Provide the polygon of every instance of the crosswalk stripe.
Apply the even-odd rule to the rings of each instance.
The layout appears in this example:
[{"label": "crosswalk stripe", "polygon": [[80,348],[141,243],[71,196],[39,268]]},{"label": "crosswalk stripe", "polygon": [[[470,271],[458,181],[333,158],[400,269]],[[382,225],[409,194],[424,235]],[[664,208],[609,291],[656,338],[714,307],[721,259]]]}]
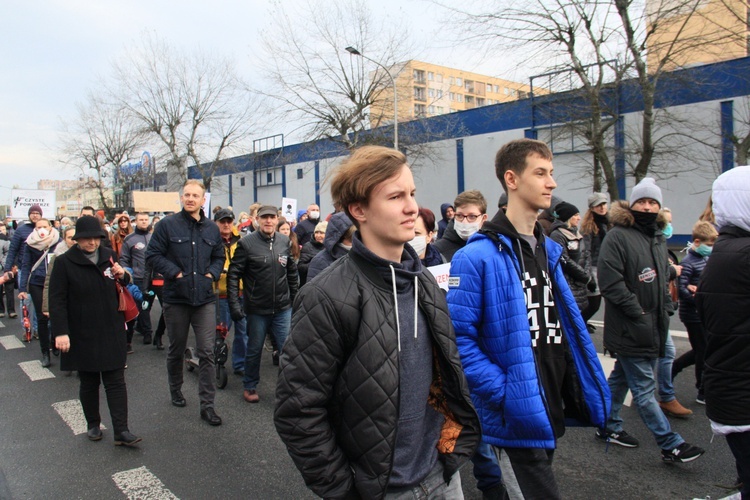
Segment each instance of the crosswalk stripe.
[{"label": "crosswalk stripe", "polygon": [[23,362],[18,364],[20,368],[24,371],[31,381],[43,380],[44,379],[55,378],[55,376],[49,369],[43,368],[40,360],[36,360],[32,361]]},{"label": "crosswalk stripe", "polygon": [[[51,404],[54,409],[71,429],[75,435],[78,435],[86,433],[88,429],[87,423],[81,405],[80,400],[75,399],[75,400],[64,401]],[[106,428],[103,424],[100,427],[105,430]]]},{"label": "crosswalk stripe", "polygon": [[[686,331],[678,330],[674,330],[670,329],[670,334],[674,337],[684,338],[688,339],[688,335]],[[599,328],[604,328],[604,321],[590,320],[587,322]]]},{"label": "crosswalk stripe", "polygon": [[14,335],[11,335],[0,337],[0,344],[7,350],[22,348],[24,348],[24,344]]},{"label": "crosswalk stripe", "polygon": [[118,488],[125,494],[128,499],[148,499],[171,500],[179,500],[159,479],[144,466],[142,467],[120,472],[113,474],[112,477]]},{"label": "crosswalk stripe", "polygon": [[4,328],[5,326],[1,321],[0,324],[0,328]]}]

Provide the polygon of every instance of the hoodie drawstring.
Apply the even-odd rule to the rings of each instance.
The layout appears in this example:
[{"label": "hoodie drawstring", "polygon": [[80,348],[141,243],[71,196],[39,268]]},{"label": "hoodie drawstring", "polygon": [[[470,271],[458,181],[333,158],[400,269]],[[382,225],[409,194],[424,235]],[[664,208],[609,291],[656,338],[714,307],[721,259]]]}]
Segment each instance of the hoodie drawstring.
[{"label": "hoodie drawstring", "polygon": [[[397,326],[397,331],[398,351],[401,352],[400,329],[400,324],[398,303],[397,294],[395,270],[393,266],[389,265],[391,272],[395,311]],[[415,291],[414,300],[415,304],[414,309],[414,338],[417,339],[418,325],[418,277],[415,275]]]}]

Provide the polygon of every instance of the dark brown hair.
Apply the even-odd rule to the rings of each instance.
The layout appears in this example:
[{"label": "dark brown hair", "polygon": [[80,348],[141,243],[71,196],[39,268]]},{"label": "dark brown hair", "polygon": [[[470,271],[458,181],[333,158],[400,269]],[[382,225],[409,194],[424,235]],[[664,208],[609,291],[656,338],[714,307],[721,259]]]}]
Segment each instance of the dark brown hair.
[{"label": "dark brown hair", "polygon": [[537,155],[547,160],[552,160],[552,154],[550,149],[544,142],[525,138],[512,141],[506,144],[497,152],[495,160],[495,167],[496,175],[507,193],[507,188],[504,177],[506,171],[511,170],[518,175],[521,175],[527,166],[527,157],[530,155]]},{"label": "dark brown hair", "polygon": [[421,217],[424,223],[426,229],[428,233],[435,231],[435,216],[433,212],[428,208],[424,207],[420,207],[418,213],[418,217]]}]

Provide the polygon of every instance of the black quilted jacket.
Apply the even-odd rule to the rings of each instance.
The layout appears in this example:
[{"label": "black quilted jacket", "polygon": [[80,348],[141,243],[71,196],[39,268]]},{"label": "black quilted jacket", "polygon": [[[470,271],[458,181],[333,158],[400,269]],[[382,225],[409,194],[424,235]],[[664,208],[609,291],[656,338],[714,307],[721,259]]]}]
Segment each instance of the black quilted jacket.
[{"label": "black quilted jacket", "polygon": [[[291,330],[281,358],[281,372],[278,379],[275,418],[276,429],[308,486],[318,495],[325,498],[382,498],[386,490],[392,466],[397,429],[399,394],[399,371],[396,322],[392,291],[374,267],[360,256],[351,253],[336,262],[301,289],[295,302]],[[464,376],[444,295],[429,272],[424,270],[419,279],[419,305],[428,320],[435,351],[435,368],[430,403],[447,417],[437,447],[447,481],[472,454],[481,437],[478,418],[470,400],[467,382]]]}]

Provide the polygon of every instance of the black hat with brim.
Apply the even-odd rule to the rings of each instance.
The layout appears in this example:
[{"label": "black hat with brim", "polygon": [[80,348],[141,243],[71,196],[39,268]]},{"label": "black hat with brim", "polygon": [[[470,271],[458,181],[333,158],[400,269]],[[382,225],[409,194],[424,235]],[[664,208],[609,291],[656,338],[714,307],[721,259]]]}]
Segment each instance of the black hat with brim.
[{"label": "black hat with brim", "polygon": [[86,215],[88,216],[83,216],[78,219],[75,226],[75,233],[72,239],[77,240],[83,238],[105,238],[105,234],[101,227],[100,220],[96,217]]}]

